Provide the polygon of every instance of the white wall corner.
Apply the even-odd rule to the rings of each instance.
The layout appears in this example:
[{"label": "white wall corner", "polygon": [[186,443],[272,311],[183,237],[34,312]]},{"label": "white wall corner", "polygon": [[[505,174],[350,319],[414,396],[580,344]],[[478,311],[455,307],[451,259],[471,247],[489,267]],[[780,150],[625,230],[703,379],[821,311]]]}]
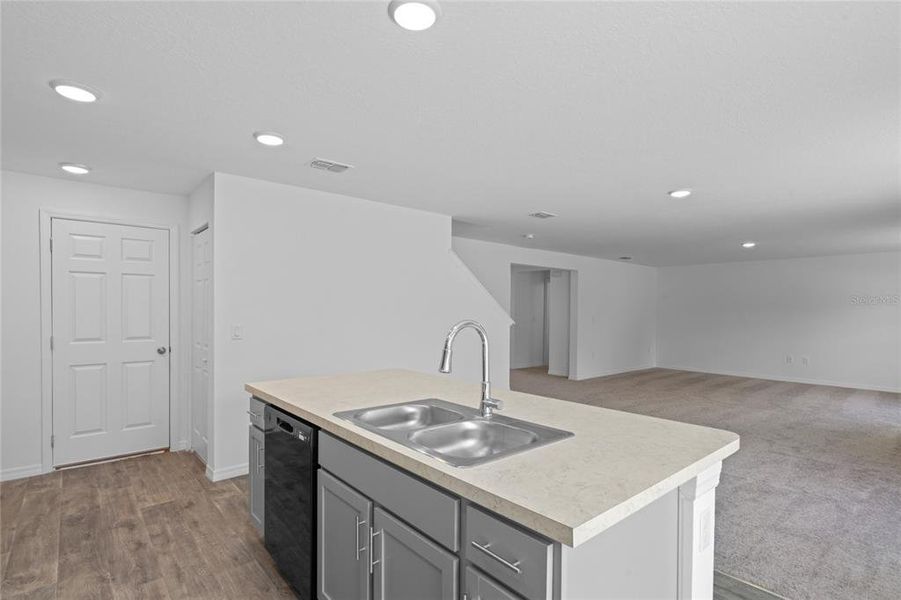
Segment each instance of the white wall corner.
[{"label": "white wall corner", "polygon": [[469,267],[461,257],[460,257],[452,247],[447,249],[453,263],[459,268],[484,292],[485,296],[491,299],[501,315],[505,317],[509,327],[514,324],[513,318],[493,294],[488,289]]}]

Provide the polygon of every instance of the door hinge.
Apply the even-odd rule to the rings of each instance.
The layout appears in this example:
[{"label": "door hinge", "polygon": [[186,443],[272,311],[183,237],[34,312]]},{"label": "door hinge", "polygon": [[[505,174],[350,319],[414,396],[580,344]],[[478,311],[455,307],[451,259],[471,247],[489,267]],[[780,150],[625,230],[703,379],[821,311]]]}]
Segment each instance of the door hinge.
[{"label": "door hinge", "polygon": [[50,350],[53,351],[54,349],[54,336],[50,336]]},{"label": "door hinge", "polygon": [[50,250],[51,254],[53,251],[53,240],[51,237],[49,241]]},{"label": "door hinge", "polygon": [[51,448],[54,448],[55,446],[55,435],[51,435],[50,442]]}]

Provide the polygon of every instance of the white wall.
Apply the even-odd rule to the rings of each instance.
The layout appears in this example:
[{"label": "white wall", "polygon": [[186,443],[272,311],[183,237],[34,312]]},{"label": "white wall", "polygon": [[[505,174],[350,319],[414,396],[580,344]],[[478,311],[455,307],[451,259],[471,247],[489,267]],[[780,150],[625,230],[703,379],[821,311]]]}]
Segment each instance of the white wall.
[{"label": "white wall", "polygon": [[454,249],[507,311],[510,304],[512,264],[532,265],[574,271],[578,292],[575,301],[578,326],[575,343],[575,364],[570,366],[570,378],[583,379],[650,367],[655,365],[656,301],[656,268],[561,253],[544,251],[456,237],[452,240]]},{"label": "white wall", "polygon": [[[247,470],[247,395],[242,386],[247,382],[295,376],[402,367],[436,374],[442,345],[450,325],[463,318],[473,318],[484,322],[492,342],[493,380],[498,388],[508,387],[510,318],[451,251],[451,223],[448,217],[329,193],[216,173],[214,211],[215,384],[213,474],[217,479]],[[480,378],[480,348],[476,334],[466,331],[458,338],[454,361],[454,375],[476,382]],[[233,325],[243,326],[244,340],[232,340],[230,332]]]},{"label": "white wall", "polygon": [[545,330],[545,289],[548,270],[514,270],[511,275],[512,281],[511,313],[514,323],[511,329],[511,355],[510,360],[511,368],[525,368],[547,365]]},{"label": "white wall", "polygon": [[[662,367],[883,390],[899,391],[901,372],[901,308],[898,301],[901,257],[899,253],[870,254],[659,268],[658,365]],[[854,296],[884,297],[876,303],[855,303]],[[809,365],[803,365],[802,357],[809,357]],[[785,364],[790,353],[794,364]]]},{"label": "white wall", "polygon": [[[86,183],[3,171],[0,175],[2,190],[2,297],[2,390],[0,394],[0,478],[7,479],[39,473],[42,457],[41,350],[43,341],[41,333],[39,211],[44,208],[72,214],[130,220],[141,223],[180,226],[179,250],[186,248],[187,201],[184,197],[102,186]],[[172,340],[173,356],[179,356],[178,379],[171,402],[172,424],[170,434],[173,447],[183,447],[187,438],[187,352],[190,328],[175,322],[178,338]],[[182,295],[178,313],[182,319],[187,318],[189,305],[188,253],[179,251],[179,272],[171,275],[181,278]]]}]

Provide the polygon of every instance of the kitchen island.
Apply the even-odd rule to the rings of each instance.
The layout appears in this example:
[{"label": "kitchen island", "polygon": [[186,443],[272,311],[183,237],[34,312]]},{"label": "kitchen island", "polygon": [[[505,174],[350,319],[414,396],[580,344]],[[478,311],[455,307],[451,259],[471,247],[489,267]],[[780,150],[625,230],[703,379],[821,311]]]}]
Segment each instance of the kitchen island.
[{"label": "kitchen island", "polygon": [[[334,489],[356,478],[354,467],[371,473],[388,467],[384,477],[349,487],[362,498],[379,500],[379,481],[392,479],[394,472],[441,493],[436,506],[444,505],[444,496],[459,504],[447,531],[414,515],[408,516],[392,506],[369,508],[371,516],[357,521],[379,520],[377,511],[384,509],[381,523],[421,525],[410,529],[433,553],[441,551],[453,561],[453,583],[452,596],[566,599],[589,598],[712,598],[714,502],[722,460],[738,450],[738,436],[730,432],[504,390],[495,390],[495,396],[505,402],[504,415],[574,433],[572,437],[478,466],[459,469],[334,415],[341,412],[433,397],[473,408],[479,405],[479,386],[447,377],[402,370],[386,370],[333,376],[311,377],[247,384],[245,389],[255,397],[322,429],[321,464]],[[530,561],[547,561],[537,584],[534,565],[525,574],[516,543]],[[385,551],[387,529],[370,530],[374,541]],[[375,597],[385,598],[385,574],[373,586]]]}]

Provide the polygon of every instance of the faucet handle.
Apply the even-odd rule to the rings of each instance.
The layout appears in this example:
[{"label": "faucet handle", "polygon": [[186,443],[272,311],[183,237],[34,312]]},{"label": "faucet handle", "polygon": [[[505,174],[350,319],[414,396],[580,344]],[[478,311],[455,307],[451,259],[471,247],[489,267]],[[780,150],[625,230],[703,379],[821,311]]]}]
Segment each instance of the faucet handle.
[{"label": "faucet handle", "polygon": [[504,406],[503,400],[495,398],[488,398],[485,402],[489,404],[496,410],[503,410]]}]

